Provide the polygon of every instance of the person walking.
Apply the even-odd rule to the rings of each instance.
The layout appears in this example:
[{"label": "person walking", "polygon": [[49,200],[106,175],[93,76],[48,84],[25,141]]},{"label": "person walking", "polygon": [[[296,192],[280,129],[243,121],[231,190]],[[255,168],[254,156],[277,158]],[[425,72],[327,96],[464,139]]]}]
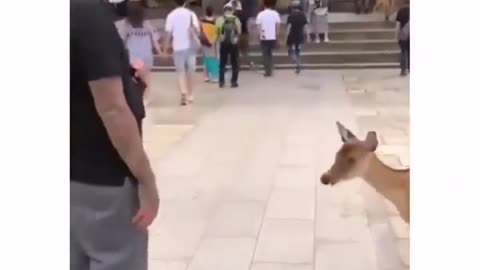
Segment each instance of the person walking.
[{"label": "person walking", "polygon": [[239,40],[239,45],[240,53],[245,62],[249,64],[251,70],[254,68],[254,64],[249,55],[249,27],[248,23],[249,19],[248,13],[241,7],[243,6],[239,0],[231,0],[230,2],[234,10],[234,15],[240,20],[241,26],[241,32]]},{"label": "person walking", "polygon": [[147,270],[148,254],[148,228],[158,214],[159,198],[155,176],[142,144],[141,132],[142,120],[146,115],[141,92],[133,86],[128,53],[114,24],[114,14],[106,1],[90,0],[70,0],[70,270],[101,269]]},{"label": "person walking", "polygon": [[385,21],[389,21],[395,7],[395,0],[376,0],[375,6],[374,7],[374,11],[376,11],[381,7],[384,13],[385,19]]},{"label": "person walking", "polygon": [[301,47],[304,41],[304,37],[307,23],[307,19],[301,8],[301,3],[299,0],[295,0],[291,2],[291,12],[287,20],[286,40],[286,44],[288,49],[289,54],[296,63],[296,74],[300,73],[301,66],[300,63],[300,57]]},{"label": "person walking", "polygon": [[328,0],[310,0],[310,8],[309,12],[311,33],[311,40],[316,43],[320,43],[322,41],[329,42],[328,32],[329,28],[328,21]]},{"label": "person walking", "polygon": [[131,63],[136,60],[141,60],[143,63],[145,82],[147,87],[145,93],[146,99],[149,99],[151,88],[151,80],[150,72],[154,63],[154,57],[153,50],[154,48],[158,55],[162,53],[158,40],[159,39],[150,23],[145,20],[145,13],[144,8],[140,0],[135,1],[131,0],[127,2],[126,18],[119,22],[117,25],[119,33],[129,53]]},{"label": "person walking", "polygon": [[217,56],[218,48],[217,44],[218,38],[218,31],[213,14],[213,6],[207,6],[205,12],[205,17],[201,21],[201,35],[203,58],[204,64],[205,82],[218,82],[219,70],[219,61]]},{"label": "person walking", "polygon": [[406,3],[403,7],[398,10],[396,18],[397,26],[397,33],[398,41],[401,51],[400,62],[401,72],[401,76],[406,76],[410,69],[410,43],[409,22],[410,18],[409,9],[409,1],[406,1]]},{"label": "person walking", "polygon": [[216,23],[219,31],[220,41],[220,64],[219,83],[219,87],[223,89],[225,82],[225,71],[228,59],[232,68],[231,85],[232,88],[238,88],[239,62],[239,38],[241,34],[241,22],[234,14],[234,8],[231,3],[227,3],[224,7],[224,15],[218,18]]},{"label": "person walking", "polygon": [[173,50],[173,59],[177,75],[177,79],[181,95],[180,105],[184,106],[189,103],[193,103],[194,99],[193,91],[194,85],[194,76],[196,64],[196,57],[197,51],[201,45],[198,36],[200,32],[200,26],[198,18],[196,14],[185,7],[189,4],[187,0],[175,0],[177,7],[168,14],[165,25],[166,37],[164,41],[163,51],[165,56],[167,50],[171,42]]},{"label": "person walking", "polygon": [[263,62],[265,72],[264,77],[271,77],[273,74],[273,50],[276,46],[277,38],[278,34],[279,26],[281,22],[280,16],[278,12],[274,10],[276,0],[264,0],[264,10],[260,12],[257,16],[256,20],[256,24],[259,29],[262,50]]}]

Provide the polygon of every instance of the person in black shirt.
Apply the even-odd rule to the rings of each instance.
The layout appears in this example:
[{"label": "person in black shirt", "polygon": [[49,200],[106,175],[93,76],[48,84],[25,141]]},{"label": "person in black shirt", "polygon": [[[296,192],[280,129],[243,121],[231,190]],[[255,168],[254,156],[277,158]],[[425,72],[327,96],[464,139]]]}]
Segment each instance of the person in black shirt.
[{"label": "person in black shirt", "polygon": [[397,32],[398,40],[401,51],[400,62],[401,72],[401,76],[406,76],[410,69],[410,44],[409,27],[410,29],[409,22],[409,1],[407,1],[405,6],[404,6],[398,10],[396,19],[397,23]]},{"label": "person in black shirt", "polygon": [[230,2],[235,11],[234,10],[234,15],[240,20],[241,26],[241,34],[239,38],[239,47],[240,53],[245,60],[250,66],[251,70],[252,69],[254,68],[254,64],[251,60],[249,56],[249,32],[248,21],[249,19],[248,14],[243,8],[241,2],[238,1],[240,0],[232,0]]},{"label": "person in black shirt", "polygon": [[300,1],[292,1],[291,6],[291,13],[287,20],[287,37],[286,44],[288,48],[289,54],[296,63],[296,73],[298,74],[301,68],[300,63],[300,58],[301,46],[304,42],[305,28],[308,22],[304,12],[302,10]]},{"label": "person in black shirt", "polygon": [[147,227],[152,223],[158,212],[159,199],[155,178],[142,145],[141,136],[141,122],[145,115],[141,91],[134,86],[127,53],[114,23],[114,14],[106,1],[92,0],[70,0],[70,252],[71,270],[97,269],[114,270],[118,269],[133,270],[147,270]]}]

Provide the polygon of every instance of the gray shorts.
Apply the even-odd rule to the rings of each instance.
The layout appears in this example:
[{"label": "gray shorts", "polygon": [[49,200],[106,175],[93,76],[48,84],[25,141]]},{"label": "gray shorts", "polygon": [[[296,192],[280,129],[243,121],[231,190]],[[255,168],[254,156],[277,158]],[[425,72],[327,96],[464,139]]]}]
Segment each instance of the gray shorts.
[{"label": "gray shorts", "polygon": [[70,181],[70,270],[147,270],[148,265],[148,232],[137,228],[132,223],[132,219],[138,208],[138,201],[137,188],[130,180],[126,180],[124,186],[118,187],[97,186]]},{"label": "gray shorts", "polygon": [[184,50],[174,51],[173,53],[173,57],[175,68],[177,73],[193,73],[195,72],[196,64],[196,53],[194,50],[188,49],[189,50]]}]

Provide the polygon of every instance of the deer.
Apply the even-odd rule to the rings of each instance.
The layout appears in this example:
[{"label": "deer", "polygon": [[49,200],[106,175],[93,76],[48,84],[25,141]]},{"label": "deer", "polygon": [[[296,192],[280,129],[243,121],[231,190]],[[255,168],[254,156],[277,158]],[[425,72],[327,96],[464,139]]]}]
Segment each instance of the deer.
[{"label": "deer", "polygon": [[377,134],[373,131],[369,131],[364,140],[358,139],[352,132],[337,121],[336,124],[343,144],[336,154],[334,163],[329,170],[320,177],[321,184],[333,186],[342,181],[350,180],[357,177],[361,178],[394,205],[399,212],[402,219],[408,224],[410,223],[410,169],[394,169],[383,163],[374,152],[378,146]]}]

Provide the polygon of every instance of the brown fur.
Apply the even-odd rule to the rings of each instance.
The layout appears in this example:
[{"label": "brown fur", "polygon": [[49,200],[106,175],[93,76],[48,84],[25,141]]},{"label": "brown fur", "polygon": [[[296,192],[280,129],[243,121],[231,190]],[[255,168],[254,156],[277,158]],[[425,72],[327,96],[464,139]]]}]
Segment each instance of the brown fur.
[{"label": "brown fur", "polygon": [[395,205],[404,221],[410,223],[410,205],[409,194],[410,187],[409,183],[410,169],[397,170],[386,165],[378,158],[374,152],[378,145],[378,141],[374,132],[369,132],[365,140],[360,140],[349,130],[337,122],[337,126],[341,137],[344,143],[337,153],[334,163],[330,169],[321,176],[321,183],[328,185],[334,185],[339,182],[359,177],[362,178],[378,192]]}]

